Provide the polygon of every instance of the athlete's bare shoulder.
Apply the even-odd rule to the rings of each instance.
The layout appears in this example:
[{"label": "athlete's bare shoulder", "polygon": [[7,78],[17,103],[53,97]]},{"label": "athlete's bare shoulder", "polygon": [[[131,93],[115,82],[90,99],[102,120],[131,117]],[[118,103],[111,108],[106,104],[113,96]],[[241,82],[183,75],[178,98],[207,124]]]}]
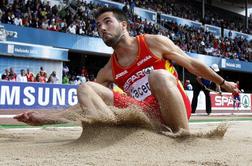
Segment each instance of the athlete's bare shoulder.
[{"label": "athlete's bare shoulder", "polygon": [[160,35],[148,34],[144,34],[145,39],[150,40],[157,39],[161,37],[161,38],[164,36]]},{"label": "athlete's bare shoulder", "polygon": [[159,35],[146,34],[144,35],[146,43],[151,47],[159,47],[163,45],[164,44],[166,44],[166,47],[169,46],[169,43],[172,42],[169,38],[165,36]]},{"label": "athlete's bare shoulder", "polygon": [[167,37],[160,35],[156,35],[146,34],[145,36],[144,34],[145,40],[145,41],[151,51],[156,55],[160,57],[162,57],[164,53],[165,52],[170,51],[168,50],[172,49],[173,45],[172,41]]},{"label": "athlete's bare shoulder", "polygon": [[96,78],[96,82],[97,82],[104,85],[104,86],[108,86],[111,82],[113,82],[112,66],[111,65],[111,57],[110,59],[104,67],[100,69],[98,73]]}]

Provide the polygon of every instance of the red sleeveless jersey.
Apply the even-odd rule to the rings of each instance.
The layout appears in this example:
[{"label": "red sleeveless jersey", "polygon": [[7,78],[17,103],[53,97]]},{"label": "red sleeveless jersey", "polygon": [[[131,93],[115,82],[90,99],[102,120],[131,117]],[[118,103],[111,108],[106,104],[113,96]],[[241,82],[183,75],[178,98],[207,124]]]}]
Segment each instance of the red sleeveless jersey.
[{"label": "red sleeveless jersey", "polygon": [[160,69],[165,69],[172,74],[177,78],[177,73],[174,67],[170,61],[162,58],[160,58],[152,53],[145,42],[144,35],[140,35],[136,37],[138,44],[138,54],[134,62],[134,63],[129,66],[124,67],[119,64],[115,53],[112,54],[112,69],[114,81],[114,83],[118,85],[125,92],[130,96],[136,99],[137,100],[141,101],[145,100],[148,96],[151,96],[150,85],[149,87],[148,78],[151,70]]}]

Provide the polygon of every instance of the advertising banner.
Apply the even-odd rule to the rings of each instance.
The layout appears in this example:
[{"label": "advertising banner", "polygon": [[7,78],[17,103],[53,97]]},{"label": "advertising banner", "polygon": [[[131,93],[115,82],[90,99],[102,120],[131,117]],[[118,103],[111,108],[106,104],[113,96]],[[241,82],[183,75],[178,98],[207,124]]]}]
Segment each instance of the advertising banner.
[{"label": "advertising banner", "polygon": [[147,20],[150,21],[156,22],[157,20],[157,13],[152,11],[136,7],[134,9],[134,13],[141,17],[142,18]]},{"label": "advertising banner", "polygon": [[205,24],[205,29],[210,32],[211,32],[216,36],[221,37],[221,28],[216,26]]},{"label": "advertising banner", "polygon": [[[237,99],[236,102],[233,98],[232,94],[228,93],[223,93],[223,95],[219,95],[214,93],[212,94],[211,95],[211,99],[212,109],[215,110],[233,110],[237,109],[245,111],[251,112],[251,94],[245,93],[241,93],[240,96],[239,108],[237,108],[238,104],[238,103]],[[237,102],[236,104],[234,103]]]},{"label": "advertising banner", "polygon": [[251,65],[252,63],[250,62],[239,61],[230,59],[226,59],[222,58],[221,60],[221,64],[220,68],[229,70],[238,71],[247,72],[252,73],[252,65]]},{"label": "advertising banner", "polygon": [[5,55],[11,55],[19,57],[23,57],[34,58],[43,59],[56,60],[67,61],[68,59],[68,50],[66,49],[62,49],[45,46],[36,45],[20,43],[12,42],[8,42],[4,41],[6,42],[0,42],[0,54]]},{"label": "advertising banner", "polygon": [[109,54],[109,55],[113,52],[111,48],[106,46],[102,40],[101,38],[84,36],[68,33],[58,32],[39,29],[34,28],[17,26],[9,24],[4,24],[0,23],[0,26],[2,26],[6,32],[13,32],[10,34],[14,34],[15,35],[10,35],[9,34],[5,41],[9,41],[23,43],[27,43],[46,46],[50,46],[56,48],[63,48],[68,49],[85,51],[89,52],[105,54]]},{"label": "advertising banner", "polygon": [[222,69],[225,70],[229,70],[241,72],[245,72],[252,73],[252,67],[251,62],[240,61],[231,59],[226,59],[218,57],[211,56],[200,54],[187,52],[188,55],[201,61],[207,65],[210,66],[213,64],[217,64],[221,70]]},{"label": "advertising banner", "polygon": [[249,41],[251,41],[252,39],[252,35],[250,35],[243,33],[227,29],[224,29],[224,35],[225,37],[229,37],[233,39],[237,37],[240,37]]},{"label": "advertising banner", "polygon": [[28,109],[60,109],[65,108],[71,105],[77,104],[78,100],[77,99],[77,86],[73,85],[48,84],[36,83],[23,83],[3,81],[0,81],[0,110],[4,110],[9,109],[9,110]]},{"label": "advertising banner", "polygon": [[[0,81],[0,110],[23,110],[27,109],[32,110],[36,109],[41,110],[48,110],[63,109],[78,103],[77,94],[77,85],[48,84],[36,83],[24,83],[4,81]],[[231,112],[236,109],[239,109],[233,107],[233,99],[231,93],[224,93],[221,95],[215,93],[211,93],[212,112],[217,113],[215,112],[226,113]],[[240,104],[239,111],[250,113],[252,113],[251,108],[252,101],[251,100],[251,94],[245,93],[240,93]],[[205,112],[205,94],[202,92],[199,93],[198,100],[197,111],[201,111]],[[186,91],[186,92],[191,102],[192,101],[193,91]]]},{"label": "advertising banner", "polygon": [[[238,106],[238,101],[236,101],[236,107],[234,107],[234,101],[233,97],[231,93],[224,93],[221,95],[214,93],[211,92],[210,94],[212,110],[212,113],[231,113],[235,111],[237,112],[238,111],[244,113],[252,113],[251,107],[252,103],[252,95],[248,93],[241,93],[240,96],[240,103]],[[197,105],[196,112],[205,112],[206,108],[205,94],[201,91],[198,97],[198,101]],[[186,91],[187,95],[188,96],[190,101],[192,101],[193,95],[193,91]]]}]

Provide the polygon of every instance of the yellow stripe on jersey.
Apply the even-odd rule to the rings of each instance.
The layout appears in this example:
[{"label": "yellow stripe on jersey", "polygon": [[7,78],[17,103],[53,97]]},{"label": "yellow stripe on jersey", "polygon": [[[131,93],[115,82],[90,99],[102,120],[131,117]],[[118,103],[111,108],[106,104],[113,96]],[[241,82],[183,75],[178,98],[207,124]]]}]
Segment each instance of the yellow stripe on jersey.
[{"label": "yellow stripe on jersey", "polygon": [[121,94],[125,93],[122,89],[115,84],[113,84],[113,91]]},{"label": "yellow stripe on jersey", "polygon": [[[176,71],[175,67],[171,64],[171,62],[166,60],[165,65],[165,69],[168,71],[176,77],[177,77],[177,72]],[[179,85],[183,91],[185,91],[183,85],[179,79],[178,81],[178,78],[177,78],[178,82]]]},{"label": "yellow stripe on jersey", "polygon": [[176,74],[176,71],[173,65],[170,64],[172,63],[166,60],[165,63],[165,69],[170,72],[170,73],[174,75],[175,72]]}]

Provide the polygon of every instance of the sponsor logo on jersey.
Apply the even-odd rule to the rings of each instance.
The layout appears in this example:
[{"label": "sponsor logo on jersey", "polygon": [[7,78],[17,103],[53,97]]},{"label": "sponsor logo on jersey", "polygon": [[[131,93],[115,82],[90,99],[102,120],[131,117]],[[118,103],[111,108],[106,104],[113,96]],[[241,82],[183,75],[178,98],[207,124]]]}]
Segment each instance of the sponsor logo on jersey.
[{"label": "sponsor logo on jersey", "polygon": [[150,74],[150,71],[154,70],[154,67],[152,66],[145,68],[135,73],[135,74],[128,78],[124,85],[124,91],[128,91],[127,90],[131,84],[132,84],[137,80],[145,76]]},{"label": "sponsor logo on jersey", "polygon": [[151,55],[146,56],[143,60],[142,58],[137,64],[137,66],[140,66],[141,65],[150,59],[151,59]]},{"label": "sponsor logo on jersey", "polygon": [[117,79],[123,76],[129,72],[126,70],[124,70],[124,71],[116,75],[115,79]]}]

